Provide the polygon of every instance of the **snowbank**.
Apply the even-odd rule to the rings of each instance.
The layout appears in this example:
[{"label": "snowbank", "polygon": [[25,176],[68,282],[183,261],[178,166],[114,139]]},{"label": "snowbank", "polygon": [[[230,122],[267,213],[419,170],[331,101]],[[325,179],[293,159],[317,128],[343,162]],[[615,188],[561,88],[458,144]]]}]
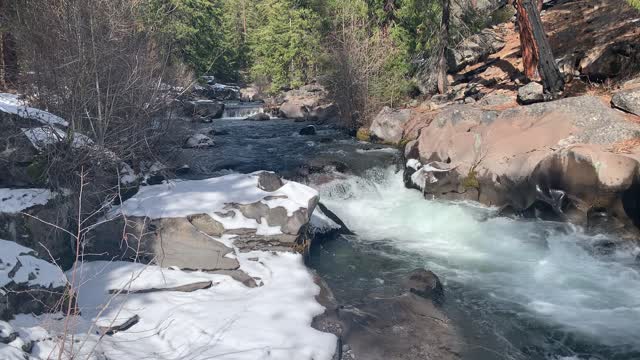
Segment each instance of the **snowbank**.
[{"label": "snowbank", "polygon": [[0,188],[0,213],[4,213],[15,214],[37,205],[45,205],[54,196],[48,189],[16,189]]},{"label": "snowbank", "polygon": [[[248,288],[227,276],[167,269],[125,262],[103,262],[85,263],[80,269],[81,277],[78,301],[83,317],[75,319],[73,331],[75,337],[74,352],[85,355],[93,352],[93,359],[106,358],[123,360],[156,359],[160,360],[190,359],[251,360],[259,359],[288,360],[331,360],[337,340],[333,335],[320,332],[311,327],[312,319],[325,310],[314,300],[319,291],[299,254],[254,252],[239,255],[242,269],[262,283],[262,287]],[[61,321],[54,316],[42,317],[18,316],[11,324],[29,339],[37,341],[34,346],[34,354],[57,353],[56,344],[50,340],[51,334],[61,330]],[[112,296],[109,290],[139,290],[153,288],[166,288],[211,280],[212,288],[187,293],[166,291]],[[139,321],[129,329],[104,338],[97,344],[98,326],[121,324],[135,315],[139,316]]]},{"label": "snowbank", "polygon": [[0,240],[0,288],[12,283],[28,285],[30,287],[57,288],[66,286],[66,278],[62,271],[56,266],[48,262],[32,256],[33,250],[20,245],[14,242],[4,240]]},{"label": "snowbank", "polygon": [[[222,224],[226,230],[233,229],[258,229],[258,235],[274,235],[282,233],[280,227],[269,227],[266,221],[257,222],[256,220],[245,218],[239,210],[229,208],[228,205],[233,204],[245,205],[257,203],[265,204],[271,209],[279,207],[286,209],[288,216],[293,216],[295,212],[301,209],[308,209],[313,201],[318,195],[317,191],[304,185],[294,182],[285,182],[283,186],[277,190],[272,192],[261,190],[258,186],[260,172],[250,174],[233,174],[204,180],[168,182],[160,185],[142,187],[136,195],[126,201],[116,210],[127,216],[140,217],[147,217],[152,219],[185,217],[198,214],[207,214]],[[226,214],[231,211],[236,215],[231,217]]]},{"label": "snowbank", "polygon": [[[67,133],[57,128],[49,127],[38,127],[36,128],[21,129],[23,133],[30,141],[36,149],[40,150],[49,145],[52,145],[67,138]],[[85,135],[77,133],[74,133],[72,147],[79,148],[94,144],[93,141]]]},{"label": "snowbank", "polygon": [[68,126],[68,122],[61,118],[48,112],[27,106],[26,101],[20,100],[18,95],[4,93],[0,93],[0,111],[12,114],[15,114],[21,117],[36,120],[40,122],[44,125],[52,126],[55,125],[66,127]]}]

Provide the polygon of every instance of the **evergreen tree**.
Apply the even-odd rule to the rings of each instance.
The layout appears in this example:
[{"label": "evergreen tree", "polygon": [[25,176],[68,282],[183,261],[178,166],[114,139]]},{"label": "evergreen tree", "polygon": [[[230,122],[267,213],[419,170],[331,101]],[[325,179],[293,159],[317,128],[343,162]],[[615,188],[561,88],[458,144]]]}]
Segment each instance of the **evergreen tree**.
[{"label": "evergreen tree", "polygon": [[317,74],[317,69],[321,52],[320,38],[321,20],[309,1],[293,0],[265,0],[258,3],[255,12],[261,16],[255,28],[249,35],[250,56],[252,61],[251,72],[253,79],[263,81],[270,81],[273,92],[283,88],[300,86],[314,79]]}]

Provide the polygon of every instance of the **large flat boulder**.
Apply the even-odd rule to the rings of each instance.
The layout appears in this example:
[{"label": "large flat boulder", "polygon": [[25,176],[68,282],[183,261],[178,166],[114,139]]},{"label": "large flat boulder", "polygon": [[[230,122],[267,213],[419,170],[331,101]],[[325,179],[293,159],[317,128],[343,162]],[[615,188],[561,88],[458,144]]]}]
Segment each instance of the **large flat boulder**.
[{"label": "large flat boulder", "polygon": [[610,153],[610,145],[640,136],[640,125],[629,121],[595,97],[583,96],[550,102],[518,107],[499,112],[482,110],[469,106],[449,107],[438,115],[429,126],[423,128],[417,141],[406,152],[410,159],[416,159],[407,167],[405,178],[407,185],[421,189],[426,195],[456,199],[469,199],[495,206],[508,206],[522,211],[541,203],[559,216],[569,216],[572,211],[582,224],[586,222],[589,211],[602,208],[629,225],[637,215],[629,205],[625,211],[622,204],[637,184],[637,161],[629,156]]},{"label": "large flat boulder", "polygon": [[318,200],[318,193],[309,187],[293,182],[283,180],[268,171],[249,174],[236,174],[198,181],[179,181],[144,187],[134,196],[123,203],[112,215],[115,219],[94,229],[91,235],[90,247],[93,253],[101,253],[128,258],[140,257],[167,266],[213,271],[238,268],[238,264],[233,255],[230,243],[245,251],[266,249],[292,251],[306,251],[310,240],[308,225]]}]

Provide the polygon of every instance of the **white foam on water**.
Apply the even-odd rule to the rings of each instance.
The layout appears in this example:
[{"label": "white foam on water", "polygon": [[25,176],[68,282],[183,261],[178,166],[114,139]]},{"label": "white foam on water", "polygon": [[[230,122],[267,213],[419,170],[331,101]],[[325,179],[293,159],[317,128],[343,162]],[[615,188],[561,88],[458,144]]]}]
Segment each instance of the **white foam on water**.
[{"label": "white foam on water", "polygon": [[477,205],[424,200],[419,191],[406,189],[402,182],[402,175],[388,171],[371,172],[366,179],[356,177],[322,186],[320,190],[323,203],[338,215],[350,229],[358,234],[358,241],[364,243],[385,243],[401,250],[412,261],[418,261],[435,271],[447,281],[453,281],[479,289],[501,304],[511,304],[509,310],[520,312],[525,308],[523,316],[531,316],[569,331],[592,336],[600,343],[607,346],[629,345],[640,349],[640,272],[626,264],[632,262],[634,251],[616,254],[613,258],[594,257],[587,244],[603,240],[604,236],[587,236],[578,228],[550,222],[516,220],[491,216],[494,211]]}]

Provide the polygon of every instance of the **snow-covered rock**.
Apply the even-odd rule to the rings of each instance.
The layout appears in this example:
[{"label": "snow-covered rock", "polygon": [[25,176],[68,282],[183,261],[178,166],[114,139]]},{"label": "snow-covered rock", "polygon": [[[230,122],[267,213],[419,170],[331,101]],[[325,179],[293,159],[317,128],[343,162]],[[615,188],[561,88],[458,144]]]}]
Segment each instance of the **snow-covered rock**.
[{"label": "snow-covered rock", "polygon": [[0,238],[16,242],[21,245],[31,248],[37,251],[40,257],[47,260],[54,259],[62,266],[70,265],[72,252],[68,233],[55,229],[52,223],[63,227],[68,225],[69,219],[65,216],[60,216],[69,209],[69,199],[61,194],[54,193],[46,189],[13,189],[1,188],[0,193]]},{"label": "snow-covered rock", "polygon": [[37,257],[32,249],[22,246],[14,242],[0,239],[0,320],[6,320],[19,313],[34,313],[55,312],[67,284],[66,277],[60,268],[55,265]]},{"label": "snow-covered rock", "polygon": [[[234,236],[234,246],[246,250],[264,249],[279,250],[305,250],[309,243],[307,228],[318,199],[317,191],[298,183],[282,180],[272,173],[258,172],[251,174],[234,174],[204,180],[167,182],[157,185],[141,187],[139,192],[112,212],[113,220],[95,228],[91,237],[95,240],[89,246],[94,253],[104,253],[112,256],[121,255],[124,250],[126,257],[137,257],[166,266],[208,270],[235,269],[238,265],[233,255],[231,246],[218,238],[222,236]],[[124,227],[128,235],[128,250],[121,249],[121,240]],[[128,219],[126,223],[119,216]]]},{"label": "snow-covered rock", "polygon": [[[22,129],[23,134],[26,136],[36,149],[41,150],[47,146],[52,145],[65,140],[67,136],[66,132],[54,127],[37,127],[35,128],[28,128]],[[80,148],[92,145],[93,141],[85,135],[78,133],[73,133],[73,140],[71,145],[75,148]]]},{"label": "snow-covered rock", "polygon": [[68,126],[68,122],[61,118],[48,112],[35,108],[29,107],[26,101],[20,99],[19,95],[0,93],[0,112],[17,115],[22,118],[35,120],[44,125],[53,126],[59,126],[66,127]]}]

